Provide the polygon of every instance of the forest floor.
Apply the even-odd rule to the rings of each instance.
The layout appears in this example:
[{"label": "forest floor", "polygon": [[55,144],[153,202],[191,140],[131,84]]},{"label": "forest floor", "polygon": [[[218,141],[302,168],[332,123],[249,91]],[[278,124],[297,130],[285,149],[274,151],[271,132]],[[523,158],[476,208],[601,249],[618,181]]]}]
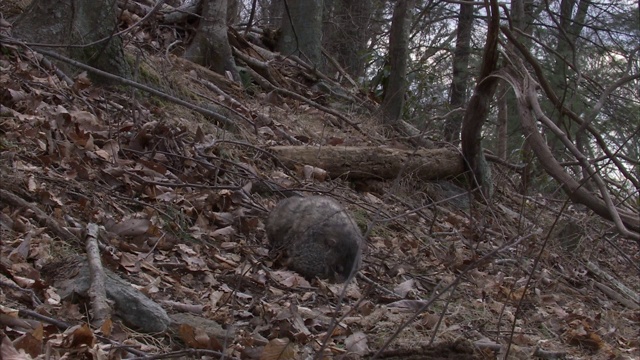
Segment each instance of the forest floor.
[{"label": "forest floor", "polygon": [[[405,139],[391,137],[377,125],[375,105],[351,88],[344,91],[370,104],[369,110],[312,86],[307,70],[280,58],[270,64],[289,89],[314,103],[261,89],[257,84],[236,85],[209,71],[161,51],[142,51],[139,79],[159,90],[227,116],[236,126],[220,127],[206,115],[123,85],[96,86],[82,73],[69,85],[44,66],[39,56],[18,46],[1,45],[0,60],[0,359],[54,358],[107,355],[116,358],[129,348],[145,354],[219,358],[264,359],[342,358],[417,359],[484,359],[509,358],[640,359],[640,311],[637,303],[621,294],[624,284],[632,294],[640,293],[639,246],[616,235],[611,225],[579,206],[567,203],[561,190],[523,196],[517,190],[519,174],[493,163],[495,194],[489,205],[473,200],[466,192],[463,178],[426,182],[405,174],[390,182],[352,182],[345,177],[325,178],[320,169],[284,169],[268,149],[275,145],[340,146],[409,146]],[[271,259],[263,225],[269,210],[288,192],[331,195],[347,207],[368,238],[361,273],[347,286],[302,278]],[[99,224],[103,264],[171,314],[188,313],[194,317],[176,329],[149,335],[120,323],[117,310],[108,326],[88,328],[91,304],[62,296],[53,284],[62,270],[50,266],[84,253],[88,224]],[[358,131],[323,109],[334,109],[367,131]],[[77,326],[65,331],[60,322]],[[141,49],[130,46],[131,58]]]}]

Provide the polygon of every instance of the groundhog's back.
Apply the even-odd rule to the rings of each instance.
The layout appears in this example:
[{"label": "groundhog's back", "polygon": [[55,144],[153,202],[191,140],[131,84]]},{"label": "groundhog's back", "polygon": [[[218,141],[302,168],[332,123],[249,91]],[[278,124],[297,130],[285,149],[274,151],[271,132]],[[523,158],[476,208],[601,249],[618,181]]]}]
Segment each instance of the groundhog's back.
[{"label": "groundhog's back", "polygon": [[286,252],[288,266],[306,277],[318,277],[341,281],[348,278],[352,270],[359,266],[361,254],[362,238],[360,231],[355,223],[340,204],[331,198],[320,196],[294,197],[283,200],[275,207],[269,216],[266,228],[269,240],[273,249]]}]

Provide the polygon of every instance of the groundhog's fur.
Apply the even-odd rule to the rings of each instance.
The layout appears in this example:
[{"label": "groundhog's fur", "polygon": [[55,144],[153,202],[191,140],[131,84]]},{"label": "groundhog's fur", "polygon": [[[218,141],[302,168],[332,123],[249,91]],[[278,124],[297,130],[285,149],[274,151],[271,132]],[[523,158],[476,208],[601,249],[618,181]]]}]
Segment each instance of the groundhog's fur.
[{"label": "groundhog's fur", "polygon": [[318,277],[340,282],[345,280],[359,267],[361,259],[362,235],[356,224],[341,205],[331,198],[319,196],[310,197],[293,197],[283,200],[273,209],[268,218],[266,226],[267,235],[271,245],[276,251],[284,251],[287,258],[287,266],[307,278]]}]

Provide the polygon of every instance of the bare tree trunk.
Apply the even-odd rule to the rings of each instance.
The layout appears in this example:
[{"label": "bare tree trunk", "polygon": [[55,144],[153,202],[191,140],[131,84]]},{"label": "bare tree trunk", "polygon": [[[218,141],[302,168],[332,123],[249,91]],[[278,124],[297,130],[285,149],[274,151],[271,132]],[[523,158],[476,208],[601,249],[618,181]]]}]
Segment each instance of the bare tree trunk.
[{"label": "bare tree trunk", "polygon": [[498,112],[497,117],[497,156],[503,160],[507,160],[508,131],[508,107],[507,98],[508,88],[505,83],[501,82],[498,86],[498,90],[496,95]]},{"label": "bare tree trunk", "polygon": [[226,22],[228,24],[232,25],[236,23],[238,21],[239,17],[239,3],[238,5],[239,0],[227,0]]},{"label": "bare tree trunk", "polygon": [[[521,162],[525,164],[522,170],[521,181],[519,188],[520,193],[524,195],[528,193],[537,169],[535,158],[530,146],[527,142],[521,143],[521,139],[518,135],[512,143],[507,139],[506,150],[507,154],[511,151],[520,148],[520,154]],[[513,27],[518,29],[527,34],[531,35],[533,27],[531,25],[534,18],[532,0],[513,0],[511,3],[511,14]],[[521,126],[519,121],[518,106],[515,92],[509,91],[507,85],[506,94],[506,110],[507,122],[505,131],[520,134],[519,130]],[[519,34],[517,36],[520,42],[530,48],[531,42],[530,38]],[[506,48],[516,53],[513,44],[507,43]]]},{"label": "bare tree trunk", "polygon": [[185,53],[184,57],[198,64],[205,66],[209,66],[218,74],[225,75],[226,70],[230,72],[234,81],[239,82],[240,77],[234,61],[228,39],[227,30],[227,16],[228,4],[227,0],[205,0],[203,7],[203,15],[193,41]]},{"label": "bare tree trunk", "polygon": [[497,48],[499,31],[499,11],[497,0],[490,0],[490,17],[482,64],[474,94],[470,100],[464,116],[462,130],[462,149],[463,155],[472,174],[471,183],[473,188],[479,187],[485,198],[491,198],[493,189],[490,169],[484,156],[482,148],[481,138],[482,127],[487,118],[489,111],[489,103],[493,97],[498,80],[496,77],[490,76],[497,69],[498,55]]},{"label": "bare tree trunk", "polygon": [[[467,98],[469,73],[468,69],[470,57],[470,50],[471,34],[473,27],[473,4],[469,3],[461,3],[457,29],[456,42],[453,58],[453,76],[450,93],[450,106],[453,108],[463,107]],[[446,141],[456,143],[460,138],[460,130],[463,119],[463,114],[459,113],[455,113],[445,124],[444,135]]]},{"label": "bare tree trunk", "polygon": [[[588,146],[588,139],[584,131],[578,131],[575,135],[575,143],[580,152],[585,154],[589,154],[590,158],[594,157]],[[582,179],[581,177],[581,182],[586,189],[592,192],[596,190],[596,186],[595,186],[591,177],[588,173],[586,169],[582,168],[581,171]]]},{"label": "bare tree trunk", "polygon": [[525,141],[526,142],[522,145],[521,156],[522,161],[525,165],[522,171],[521,180],[518,191],[523,195],[527,195],[532,184],[532,180],[534,173],[535,168],[534,163],[534,159],[535,157],[532,151],[531,147],[529,143]]},{"label": "bare tree trunk", "polygon": [[[556,56],[552,74],[549,77],[556,93],[561,97],[565,107],[575,112],[577,108],[582,108],[581,100],[577,92],[577,87],[576,78],[571,75],[570,64],[577,68],[580,66],[577,60],[578,51],[577,42],[585,23],[585,19],[591,0],[561,0],[560,5],[559,27],[556,35],[557,41],[555,50]],[[567,134],[572,134],[576,128],[569,119],[559,114],[553,119],[560,128],[564,129]],[[558,138],[551,135],[551,146],[556,156],[561,157],[563,147]]]},{"label": "bare tree trunk", "polygon": [[267,0],[262,3],[261,10],[262,18],[267,20],[268,26],[274,29],[280,26],[282,22],[281,18],[284,12],[284,0]]},{"label": "bare tree trunk", "polygon": [[281,27],[282,33],[279,40],[278,49],[285,56],[295,55],[315,66],[320,66],[322,58],[321,48],[322,32],[322,24],[323,0],[286,0],[282,20]]},{"label": "bare tree trunk", "polygon": [[[58,53],[99,69],[126,78],[130,78],[130,68],[125,58],[121,38],[111,36],[117,32],[116,2],[111,0],[35,0],[17,20],[14,26],[13,33],[18,37],[29,42],[44,43],[55,45],[83,45],[98,42],[85,47],[59,47],[55,48]],[[81,72],[62,62],[56,65],[66,72]],[[90,75],[94,81],[106,82],[105,79]]]},{"label": "bare tree trunk", "polygon": [[[370,37],[369,25],[373,7],[372,2],[359,0],[335,0],[332,8],[326,6],[331,12],[324,17],[330,19],[324,23],[329,25],[325,26],[323,43],[325,48],[333,55],[349,74],[355,78],[360,77],[364,74],[364,69],[365,63],[364,59],[367,48],[367,41]],[[330,1],[325,0],[325,4]]]},{"label": "bare tree trunk", "polygon": [[389,47],[389,53],[390,73],[382,104],[383,124],[393,126],[400,122],[404,101],[404,97],[406,89],[406,73],[409,49],[408,51],[410,16],[410,9],[413,4],[413,0],[398,0],[394,10],[390,32]]}]

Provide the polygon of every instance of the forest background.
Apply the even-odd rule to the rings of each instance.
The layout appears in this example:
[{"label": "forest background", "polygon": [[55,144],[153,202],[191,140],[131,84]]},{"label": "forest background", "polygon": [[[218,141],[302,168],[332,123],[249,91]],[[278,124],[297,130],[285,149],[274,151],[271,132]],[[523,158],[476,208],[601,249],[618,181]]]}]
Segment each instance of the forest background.
[{"label": "forest background", "polygon": [[[40,323],[3,331],[2,354],[41,356],[46,343],[72,351],[114,353],[112,341],[141,341],[145,329],[163,333],[139,355],[198,349],[203,354],[244,358],[298,358],[312,355],[391,358],[431,354],[429,358],[464,356],[633,358],[639,353],[640,135],[640,4],[627,1],[596,2],[589,0],[487,2],[398,0],[252,1],[88,1],[3,1],[0,5],[1,158],[2,252],[0,297],[15,306],[1,310],[17,319],[35,315],[27,307],[73,324],[83,320],[104,331],[112,316],[140,332],[105,340],[88,328],[77,328],[93,341],[64,348],[65,335]],[[323,193],[345,201],[368,239],[364,266],[357,278],[343,287],[300,278],[269,259],[263,224],[265,214],[278,199],[292,194]],[[73,263],[86,241],[89,267],[101,261],[88,244],[100,246],[105,264],[156,302],[155,325],[139,324],[117,306],[108,286],[101,297],[115,302],[114,309],[89,290],[90,316],[59,292],[56,279],[80,272],[84,259],[72,270],[41,272],[53,263]],[[15,294],[33,290],[30,301]],[[199,317],[178,320],[177,312]]]}]

